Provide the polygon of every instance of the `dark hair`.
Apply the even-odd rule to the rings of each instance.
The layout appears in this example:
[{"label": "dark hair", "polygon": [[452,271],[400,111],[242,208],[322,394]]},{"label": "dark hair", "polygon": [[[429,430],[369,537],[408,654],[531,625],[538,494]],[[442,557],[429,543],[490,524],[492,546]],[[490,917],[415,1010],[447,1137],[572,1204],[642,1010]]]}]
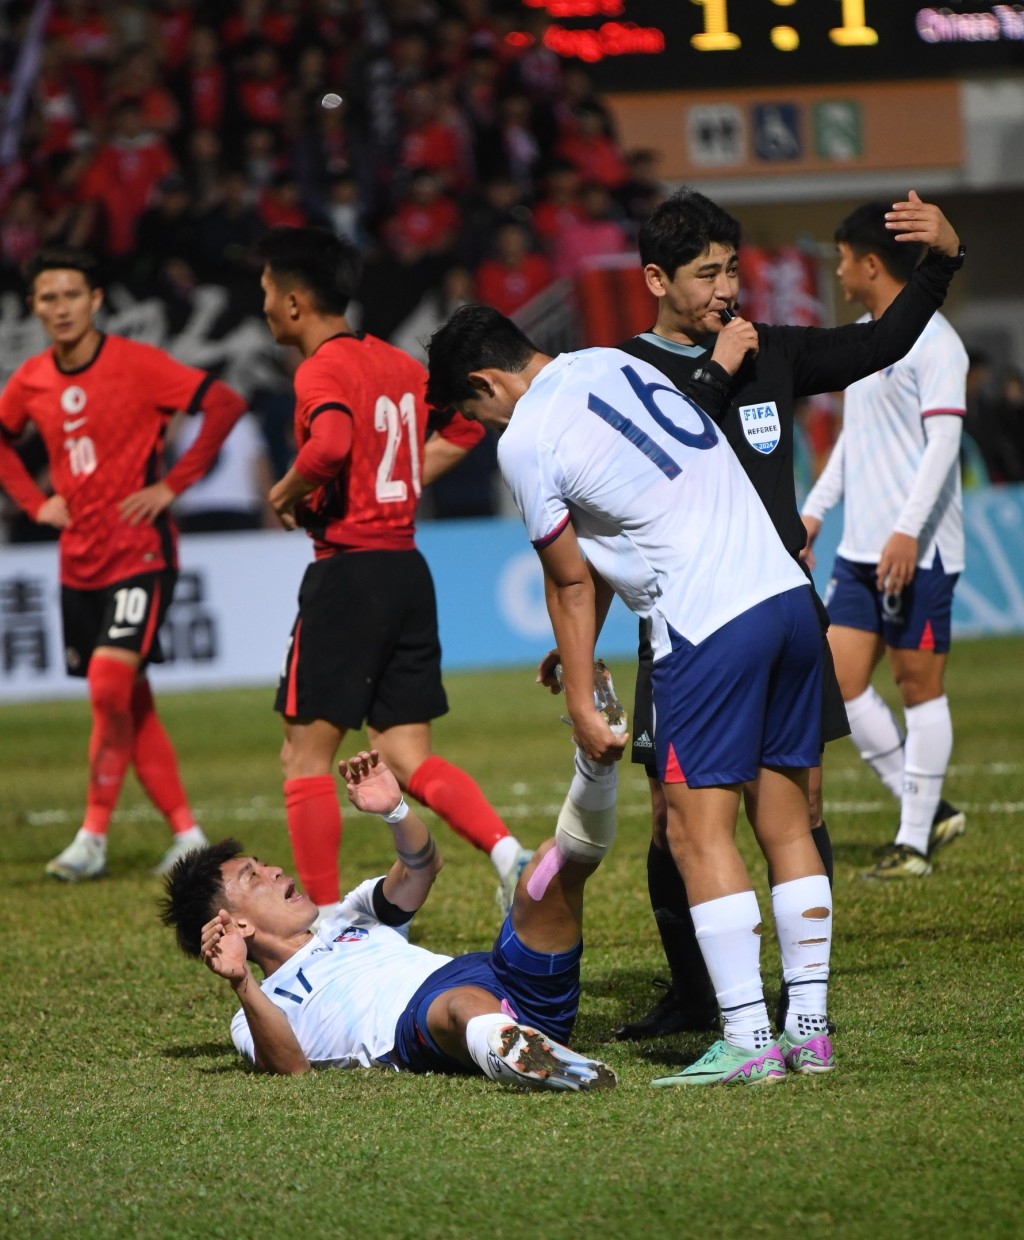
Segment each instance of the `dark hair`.
[{"label": "dark hair", "polygon": [[42,272],[50,270],[75,270],[82,274],[90,290],[103,287],[98,262],[93,255],[84,250],[69,246],[49,246],[39,251],[23,265],[23,276],[30,292],[35,280]]},{"label": "dark hair", "polygon": [[310,293],[318,312],[329,315],[343,315],[355,291],[362,270],[359,249],[325,227],[274,228],[256,243],[255,252],[256,259],[268,269],[275,282],[284,286],[297,284]]},{"label": "dark hair", "polygon": [[712,244],[718,244],[738,250],[741,238],[741,227],[738,221],[717,204],[702,194],[689,188],[683,188],[666,199],[643,224],[638,234],[638,246],[642,265],[657,264],[671,281],[678,269],[706,252]]},{"label": "dark hair", "polygon": [[427,401],[437,409],[458,405],[478,395],[467,376],[472,372],[487,367],[511,373],[520,373],[538,351],[516,324],[493,308],[479,304],[468,304],[456,310],[444,324],[434,332],[427,346],[429,375]]},{"label": "dark hair", "polygon": [[161,922],[175,930],[177,942],[183,952],[198,959],[200,953],[202,927],[214,917],[223,904],[224,894],[222,865],[245,852],[242,846],[236,839],[228,838],[215,843],[206,845],[189,852],[177,861],[165,879],[165,894],[158,905]]},{"label": "dark hair", "polygon": [[879,259],[890,276],[902,283],[908,282],[925,251],[925,245],[895,241],[895,234],[885,228],[885,213],[890,210],[890,204],[883,202],[872,202],[861,205],[848,215],[836,228],[834,238],[837,243],[846,243],[858,258],[872,253]]}]

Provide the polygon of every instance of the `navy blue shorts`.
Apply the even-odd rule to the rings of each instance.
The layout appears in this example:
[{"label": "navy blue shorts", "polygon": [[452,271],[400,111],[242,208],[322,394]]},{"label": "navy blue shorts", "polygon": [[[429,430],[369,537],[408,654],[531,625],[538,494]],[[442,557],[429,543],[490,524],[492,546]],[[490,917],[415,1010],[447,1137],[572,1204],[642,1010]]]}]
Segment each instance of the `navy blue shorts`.
[{"label": "navy blue shorts", "polygon": [[755,778],[761,765],[792,768],[817,766],[821,754],[821,628],[808,587],[798,587],[770,598],[745,611],[696,646],[672,632],[673,651],[653,664],[657,772],[660,781],[700,787],[741,783]]},{"label": "navy blue shorts", "polygon": [[954,589],[959,575],[945,572],[937,550],[933,565],[930,569],[917,568],[912,580],[898,596],[877,590],[877,565],[854,562],[837,556],[824,597],[831,624],[880,634],[888,648],[927,650],[947,654],[951,644],[951,620]]},{"label": "navy blue shorts", "polygon": [[417,1072],[467,1073],[475,1071],[441,1052],[427,1030],[427,1013],[433,1000],[441,993],[462,986],[477,986],[496,996],[509,1016],[564,1043],[570,1038],[579,1003],[582,941],[569,951],[556,954],[538,953],[524,945],[513,931],[509,915],[502,926],[491,951],[462,954],[431,974],[418,988],[397,1023],[391,1059],[399,1069]]}]

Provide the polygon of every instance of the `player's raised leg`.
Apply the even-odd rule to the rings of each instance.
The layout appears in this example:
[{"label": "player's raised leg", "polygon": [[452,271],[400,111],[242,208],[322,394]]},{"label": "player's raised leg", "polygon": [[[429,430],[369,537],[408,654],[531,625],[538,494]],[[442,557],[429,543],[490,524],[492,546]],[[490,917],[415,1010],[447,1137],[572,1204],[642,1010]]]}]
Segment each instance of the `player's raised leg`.
[{"label": "player's raised leg", "polygon": [[506,1001],[498,1010],[492,995],[467,989],[446,992],[434,1001],[426,1015],[431,1035],[442,1051],[463,1062],[473,1062],[495,1082],[534,1088],[589,1091],[614,1087],[616,1074],[605,1064],[572,1050],[550,1032],[567,1039],[578,1006],[584,887],[615,838],[617,768],[591,762],[577,750],[573,780],[559,816],[554,838],[541,845],[519,878],[511,910],[495,943],[494,956],[504,974],[524,980],[529,1012],[514,1011]]}]

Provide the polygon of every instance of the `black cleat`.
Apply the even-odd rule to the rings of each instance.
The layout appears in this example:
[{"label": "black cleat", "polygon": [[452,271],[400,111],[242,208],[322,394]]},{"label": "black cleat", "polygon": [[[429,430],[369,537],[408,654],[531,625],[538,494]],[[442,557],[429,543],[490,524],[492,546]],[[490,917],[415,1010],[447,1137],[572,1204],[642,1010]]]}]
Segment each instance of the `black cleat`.
[{"label": "black cleat", "polygon": [[719,1027],[719,1013],[716,1001],[700,1003],[687,1003],[682,1000],[673,986],[656,978],[653,984],[664,989],[665,993],[645,1016],[636,1021],[625,1024],[614,1032],[616,1040],[635,1041],[661,1037],[683,1032],[700,1032],[717,1031]]},{"label": "black cleat", "polygon": [[941,799],[933,819],[928,848],[929,858],[939,849],[948,845],[964,834],[966,823],[965,813],[947,801]]}]

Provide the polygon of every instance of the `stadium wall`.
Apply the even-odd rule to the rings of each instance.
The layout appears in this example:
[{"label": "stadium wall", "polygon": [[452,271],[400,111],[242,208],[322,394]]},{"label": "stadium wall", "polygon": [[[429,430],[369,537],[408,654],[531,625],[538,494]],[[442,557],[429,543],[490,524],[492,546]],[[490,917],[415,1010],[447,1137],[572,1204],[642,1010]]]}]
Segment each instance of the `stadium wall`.
[{"label": "stadium wall", "polygon": [[[307,539],[282,532],[181,537],[181,580],[161,637],[169,662],[152,670],[158,690],[271,684],[276,681],[293,619],[299,582],[311,556]],[[539,564],[516,518],[425,523],[417,538],[435,576],[445,668],[455,670],[511,665],[534,666],[552,644]],[[68,679],[63,669],[55,545],[4,547],[0,556],[0,702],[85,696],[85,681]],[[954,606],[954,630],[960,638],[1024,631],[1024,485],[976,490],[965,495],[968,569],[959,583]],[[610,658],[633,656],[636,648],[636,623],[616,600],[599,643],[599,653]],[[841,524],[841,511],[831,512],[817,544],[816,583],[825,588]]]}]

